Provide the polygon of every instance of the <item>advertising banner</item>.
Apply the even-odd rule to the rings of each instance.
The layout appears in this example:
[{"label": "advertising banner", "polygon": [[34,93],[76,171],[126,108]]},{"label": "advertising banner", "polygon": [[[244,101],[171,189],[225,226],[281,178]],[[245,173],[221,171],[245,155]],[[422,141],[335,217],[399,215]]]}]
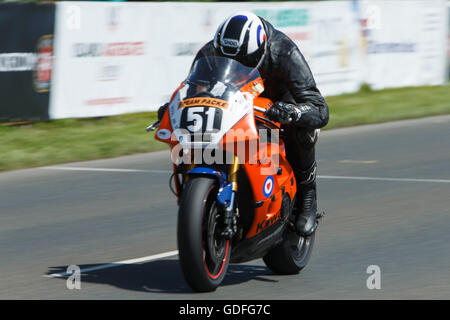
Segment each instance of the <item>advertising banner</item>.
[{"label": "advertising banner", "polygon": [[[309,24],[307,32],[308,36],[296,42],[299,47],[306,58],[314,75],[317,85],[322,94],[326,96],[354,92],[358,90],[360,86],[360,80],[358,74],[361,67],[358,52],[358,27],[355,22],[350,1],[339,1],[337,2],[326,2],[314,3],[310,9]],[[289,36],[296,38],[286,29],[285,33]]]},{"label": "advertising banner", "polygon": [[285,33],[297,44],[310,66],[320,91],[326,96],[357,91],[363,82],[377,89],[391,87],[442,84],[446,77],[446,21],[445,2],[440,0],[420,1],[353,1],[311,2],[294,2],[190,3],[182,2],[151,3],[57,2],[55,49],[56,60],[54,64],[50,109],[50,118],[109,116],[122,113],[154,110],[169,100],[172,93],[186,77],[196,54],[203,45],[212,39],[219,24],[230,15],[240,10],[248,10],[266,19],[278,29]]},{"label": "advertising banner", "polygon": [[195,55],[202,46],[212,39],[219,24],[230,15],[239,10],[249,10],[263,17],[294,40],[310,64],[320,88],[325,95],[356,91],[359,85],[356,74],[358,60],[353,57],[357,43],[356,29],[348,1],[331,4],[322,4],[286,2],[276,3],[129,3],[120,4],[71,2],[57,3],[57,11],[55,49],[56,57],[50,113],[52,118],[104,116],[128,112],[155,110],[169,99],[171,94],[186,77]]},{"label": "advertising banner", "polygon": [[359,63],[356,50],[358,43],[357,33],[360,27],[354,21],[350,1],[340,1],[330,3],[297,2],[257,3],[207,3],[195,4],[181,3],[171,7],[169,11],[172,17],[176,17],[170,25],[170,37],[166,41],[173,41],[166,57],[170,66],[178,66],[170,74],[185,77],[195,55],[204,44],[212,39],[219,24],[232,14],[239,10],[248,10],[265,19],[277,29],[283,32],[295,42],[308,62],[320,89],[324,95],[330,95],[356,91],[360,87],[357,74]]},{"label": "advertising banner", "polygon": [[53,54],[53,37],[55,13],[55,6],[51,4],[35,4],[1,3],[0,9],[0,122],[14,121],[43,120],[49,119],[48,109],[49,105],[49,93],[51,82]]},{"label": "advertising banner", "polygon": [[442,84],[445,80],[445,44],[443,40],[445,36],[446,14],[443,9],[445,4],[442,0],[419,1],[395,1],[363,0],[354,3],[355,14],[360,17],[360,29],[362,57],[360,75],[362,81],[368,83],[375,89],[410,86],[429,85],[435,85]]},{"label": "advertising banner", "polygon": [[162,12],[142,10],[140,5],[132,4],[123,4],[76,2],[62,2],[57,4],[55,51],[57,57],[53,79],[50,114],[51,118],[84,117],[105,116],[129,112],[143,111],[148,106],[158,101],[155,96],[163,89],[156,70],[160,62],[157,53],[163,34],[155,27],[159,21],[163,26],[164,16]]}]

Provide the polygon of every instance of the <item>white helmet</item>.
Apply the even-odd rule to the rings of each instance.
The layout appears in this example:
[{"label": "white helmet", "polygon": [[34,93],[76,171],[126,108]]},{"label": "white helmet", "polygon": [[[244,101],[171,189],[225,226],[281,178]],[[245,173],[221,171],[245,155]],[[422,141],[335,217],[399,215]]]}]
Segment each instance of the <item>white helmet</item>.
[{"label": "white helmet", "polygon": [[250,67],[256,67],[260,61],[263,55],[266,42],[266,34],[263,23],[259,17],[252,13],[247,11],[240,11],[225,20],[219,27],[215,35],[213,43],[218,54],[224,56],[232,58]]}]

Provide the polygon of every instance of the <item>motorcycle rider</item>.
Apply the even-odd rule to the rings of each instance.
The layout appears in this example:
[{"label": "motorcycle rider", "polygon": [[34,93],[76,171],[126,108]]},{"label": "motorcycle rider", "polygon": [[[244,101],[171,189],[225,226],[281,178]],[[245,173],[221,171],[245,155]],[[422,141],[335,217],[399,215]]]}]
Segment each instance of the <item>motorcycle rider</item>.
[{"label": "motorcycle rider", "polygon": [[[328,106],[317,87],[309,67],[302,54],[294,42],[286,35],[273,27],[270,23],[250,12],[241,11],[227,18],[218,28],[213,40],[204,45],[199,51],[194,61],[204,56],[220,56],[232,58],[249,67],[257,68],[263,78],[265,90],[261,96],[271,99],[274,103],[267,113],[268,118],[281,124],[286,134],[286,151],[288,160],[293,168],[297,183],[300,191],[297,197],[295,207],[296,217],[295,228],[300,235],[307,236],[313,233],[317,225],[317,200],[316,181],[317,163],[315,159],[315,146],[318,139],[319,129],[323,127],[328,123],[329,115]],[[158,117],[161,119],[167,107],[167,103],[158,110]]]}]

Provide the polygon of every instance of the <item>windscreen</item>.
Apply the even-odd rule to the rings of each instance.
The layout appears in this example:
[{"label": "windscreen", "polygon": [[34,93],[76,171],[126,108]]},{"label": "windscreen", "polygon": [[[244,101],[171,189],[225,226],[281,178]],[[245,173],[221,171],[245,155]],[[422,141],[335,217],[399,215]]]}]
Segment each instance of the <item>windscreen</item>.
[{"label": "windscreen", "polygon": [[186,144],[190,141],[194,141],[192,135],[203,137],[201,143],[218,143],[222,136],[247,114],[252,111],[253,99],[264,90],[260,75],[257,69],[247,67],[233,59],[222,57],[213,57],[209,56],[198,59],[193,65],[186,80],[177,92],[169,106],[169,111],[171,124],[178,141]]},{"label": "windscreen", "polygon": [[260,77],[258,70],[244,66],[235,60],[223,57],[208,56],[198,59],[194,64],[185,83],[186,87],[185,95],[182,99],[201,97],[207,97],[220,99],[228,101],[234,92],[239,91],[243,86]]}]

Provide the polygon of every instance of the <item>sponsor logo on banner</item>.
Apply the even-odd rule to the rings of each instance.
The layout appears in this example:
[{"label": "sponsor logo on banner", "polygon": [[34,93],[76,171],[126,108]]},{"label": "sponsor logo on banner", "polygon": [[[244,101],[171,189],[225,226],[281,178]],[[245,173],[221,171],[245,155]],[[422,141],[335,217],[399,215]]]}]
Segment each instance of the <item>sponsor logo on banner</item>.
[{"label": "sponsor logo on banner", "polygon": [[371,54],[395,53],[412,53],[416,51],[416,48],[417,44],[412,42],[393,42],[385,43],[373,41],[369,41],[368,44],[368,53]]},{"label": "sponsor logo on banner", "polygon": [[29,71],[33,70],[36,62],[36,54],[32,53],[0,53],[0,72],[12,72],[25,71]]},{"label": "sponsor logo on banner", "polygon": [[311,36],[310,32],[287,32],[286,34],[289,38],[295,42],[301,41],[308,40],[312,37]]},{"label": "sponsor logo on banner", "polygon": [[254,13],[270,22],[274,27],[279,28],[287,28],[286,30],[282,30],[286,35],[298,45],[299,45],[300,41],[311,40],[311,31],[306,27],[311,26],[311,14],[309,9],[303,8],[301,9],[263,9],[253,10]]},{"label": "sponsor logo on banner", "polygon": [[122,104],[127,103],[131,101],[131,98],[125,97],[115,97],[113,98],[103,98],[87,100],[85,103],[87,105],[105,105]]},{"label": "sponsor logo on banner", "polygon": [[73,56],[78,58],[85,57],[95,57],[118,56],[140,56],[145,54],[145,47],[144,42],[141,41],[137,42],[123,42],[101,43],[75,43],[73,46]]},{"label": "sponsor logo on banner", "polygon": [[22,72],[33,71],[33,86],[35,91],[40,92],[45,92],[49,91],[50,87],[53,64],[53,35],[43,35],[38,41],[35,53],[0,53],[0,72]]},{"label": "sponsor logo on banner", "polygon": [[308,9],[262,9],[252,11],[257,15],[264,18],[276,27],[282,28],[283,27],[291,27],[306,26],[310,24],[310,13]]},{"label": "sponsor logo on banner", "polygon": [[39,39],[37,46],[37,57],[33,77],[33,84],[35,91],[40,92],[45,92],[49,91],[51,82],[51,78],[53,66],[53,35],[45,35]]},{"label": "sponsor logo on banner", "polygon": [[119,65],[102,65],[99,72],[98,81],[114,81],[119,79],[121,71],[121,66]]}]

